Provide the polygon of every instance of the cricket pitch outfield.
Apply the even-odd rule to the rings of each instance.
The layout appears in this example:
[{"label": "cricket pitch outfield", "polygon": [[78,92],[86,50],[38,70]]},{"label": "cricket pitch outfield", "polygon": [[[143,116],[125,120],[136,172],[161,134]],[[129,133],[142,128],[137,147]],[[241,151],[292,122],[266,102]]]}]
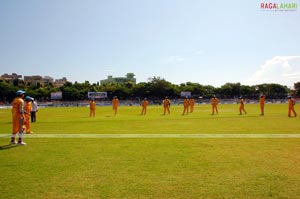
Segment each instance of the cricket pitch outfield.
[{"label": "cricket pitch outfield", "polygon": [[88,107],[72,108],[48,108],[40,109],[37,116],[37,123],[32,124],[33,134],[25,137],[26,147],[8,145],[11,128],[11,115],[10,110],[0,110],[0,162],[1,179],[0,184],[0,198],[298,198],[300,194],[300,118],[287,118],[287,105],[271,104],[266,105],[265,116],[259,116],[259,105],[246,105],[247,115],[238,116],[238,104],[219,105],[219,115],[210,115],[211,107],[207,105],[197,105],[193,114],[182,116],[182,106],[171,106],[171,115],[162,116],[162,107],[154,106],[149,106],[147,116],[140,116],[140,107],[120,107],[118,114],[115,118],[110,107],[97,107],[95,119],[89,117],[89,111]]}]

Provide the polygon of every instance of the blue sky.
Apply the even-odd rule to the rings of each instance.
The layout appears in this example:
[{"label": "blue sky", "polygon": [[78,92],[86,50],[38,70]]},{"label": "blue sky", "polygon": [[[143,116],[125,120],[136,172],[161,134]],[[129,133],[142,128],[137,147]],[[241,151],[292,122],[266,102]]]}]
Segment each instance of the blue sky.
[{"label": "blue sky", "polygon": [[[105,78],[109,75],[118,76],[123,76],[128,72],[136,73],[137,82],[146,82],[149,77],[158,76],[176,84],[184,83],[189,81],[207,85],[219,86],[229,82],[240,82],[244,84],[253,85],[261,83],[278,83],[290,86],[295,82],[300,81],[300,0],[296,1],[298,8],[293,11],[268,11],[260,9],[260,4],[264,2],[255,0],[247,1],[229,1],[174,0],[25,0],[0,0],[0,73],[16,73],[24,75],[34,75],[51,76],[56,79],[66,77],[71,81],[83,82],[87,80],[93,83]],[[280,3],[285,1],[270,1]]]}]

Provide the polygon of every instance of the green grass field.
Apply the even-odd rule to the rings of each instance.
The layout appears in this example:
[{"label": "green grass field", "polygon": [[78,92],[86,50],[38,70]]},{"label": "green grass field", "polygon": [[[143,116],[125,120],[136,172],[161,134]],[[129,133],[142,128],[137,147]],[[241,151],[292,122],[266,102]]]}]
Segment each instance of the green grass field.
[{"label": "green grass field", "polygon": [[[10,141],[8,137],[0,138],[0,198],[133,198],[262,198],[300,198],[300,138],[203,138],[199,139],[183,138],[32,138],[28,135],[25,139],[27,146],[6,146]],[[231,105],[219,105],[219,115],[210,115],[211,109],[210,105],[196,105],[194,113],[182,116],[183,107],[179,106],[171,106],[171,115],[162,116],[162,107],[152,106],[148,107],[148,115],[140,116],[141,107],[120,107],[118,114],[115,118],[110,107],[97,107],[95,118],[89,118],[89,111],[88,107],[72,108],[41,108],[37,114],[37,123],[32,124],[32,130],[36,135],[41,134],[300,134],[300,118],[287,118],[287,105],[273,104],[266,104],[265,116],[260,116],[258,105],[246,105],[247,115],[238,116],[238,104]],[[11,114],[9,109],[0,109],[0,136],[11,132]]]}]

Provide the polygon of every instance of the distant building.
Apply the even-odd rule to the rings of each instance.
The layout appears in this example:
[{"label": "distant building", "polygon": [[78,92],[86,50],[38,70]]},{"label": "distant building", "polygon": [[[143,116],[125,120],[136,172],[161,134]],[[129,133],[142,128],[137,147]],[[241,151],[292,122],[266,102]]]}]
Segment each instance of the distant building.
[{"label": "distant building", "polygon": [[134,82],[132,83],[136,84],[136,78],[133,77],[135,76],[134,73],[127,73],[125,77],[118,77],[108,76],[108,78],[103,80],[100,80],[100,84],[113,83],[119,83]]},{"label": "distant building", "polygon": [[33,75],[35,76],[24,76],[24,83],[27,84],[31,84],[37,86],[38,84],[40,85],[44,85],[43,78],[44,77],[37,75]]},{"label": "distant building", "polygon": [[59,87],[63,86],[67,81],[67,79],[68,78],[64,77],[61,79],[56,79],[54,82],[54,86]]},{"label": "distant building", "polygon": [[6,74],[1,75],[1,79],[8,81],[9,83],[13,83],[14,80],[22,80],[22,75],[19,75],[15,73],[10,74],[12,75]]},{"label": "distant building", "polygon": [[48,76],[44,76],[43,79],[43,81],[44,85],[53,84],[54,83],[54,79],[52,77]]}]

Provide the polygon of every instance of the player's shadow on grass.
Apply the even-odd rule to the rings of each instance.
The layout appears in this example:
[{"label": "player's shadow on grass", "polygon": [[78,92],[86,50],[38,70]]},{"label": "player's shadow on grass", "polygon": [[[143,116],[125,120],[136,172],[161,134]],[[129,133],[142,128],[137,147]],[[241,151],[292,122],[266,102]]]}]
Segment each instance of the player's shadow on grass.
[{"label": "player's shadow on grass", "polygon": [[7,144],[7,145],[0,146],[0,150],[5,150],[14,148],[18,146],[18,145]]}]

